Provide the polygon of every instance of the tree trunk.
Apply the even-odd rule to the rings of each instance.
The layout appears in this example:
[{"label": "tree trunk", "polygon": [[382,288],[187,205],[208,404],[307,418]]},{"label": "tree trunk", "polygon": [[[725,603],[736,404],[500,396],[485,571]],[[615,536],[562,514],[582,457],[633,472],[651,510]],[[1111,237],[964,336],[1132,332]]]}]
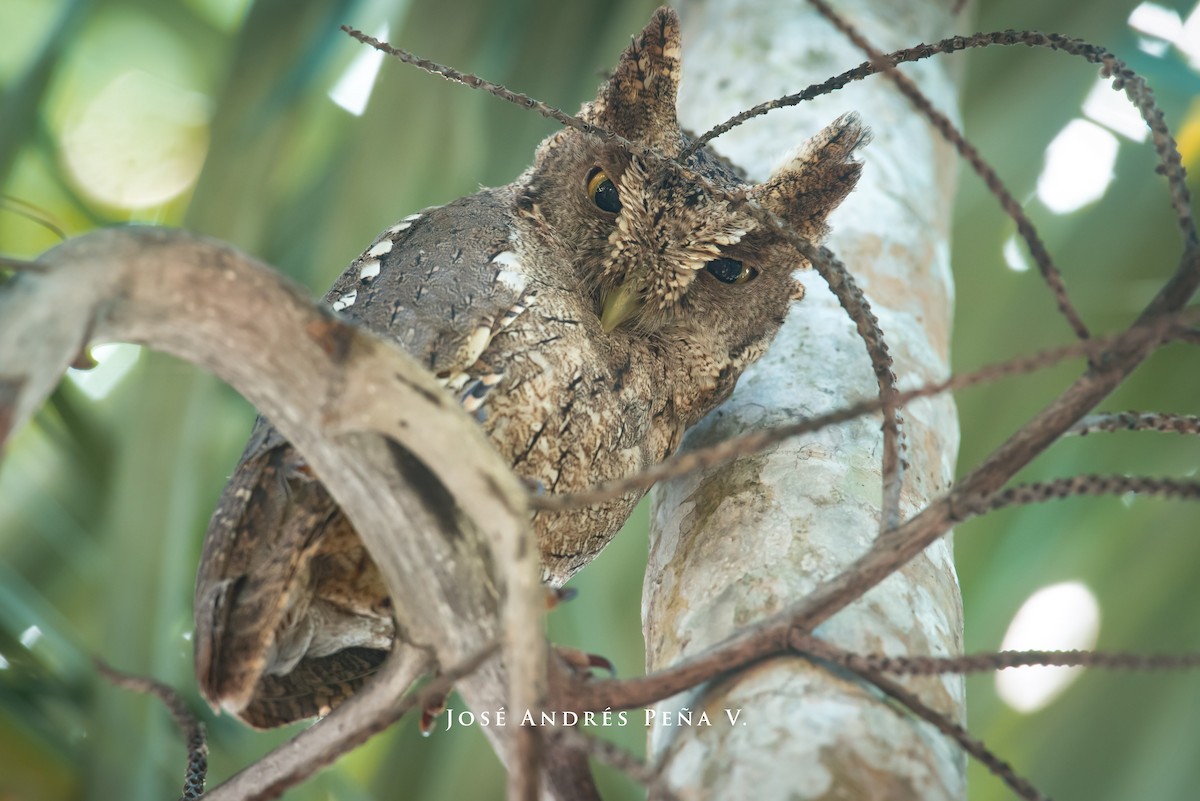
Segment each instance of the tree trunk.
[{"label": "tree trunk", "polygon": [[[661,669],[717,643],[740,627],[793,603],[865,551],[880,529],[882,435],[878,416],[837,426],[730,464],[662,485],[653,492],[651,548],[642,604],[648,670]],[[776,659],[660,703],[649,741],[650,759],[664,759],[668,785],[687,798],[776,798],[870,798],[957,799],[965,797],[965,757],[941,735],[880,700],[878,692],[799,657]],[[881,75],[825,98],[754,120],[716,141],[717,149],[761,181],[784,154],[843,111],[858,110],[875,137],[862,154],[866,166],[858,189],[833,216],[830,246],[863,287],[888,340],[901,388],[946,376],[953,293],[947,246],[957,161],[952,151]],[[801,0],[781,2],[697,0],[683,4],[684,73],[679,112],[685,126],[698,132],[764,99],[794,92],[859,64],[866,57]],[[688,434],[685,447],[697,447],[753,429],[819,414],[878,393],[863,341],[822,280],[812,271],[805,273],[808,296],[798,304],[767,356],[745,374],[733,398]],[[948,538],[934,544],[897,574],[817,629],[818,636],[859,653],[948,655],[961,652],[961,602]],[[906,467],[899,511],[906,518],[950,485],[959,438],[953,401],[945,396],[903,409]],[[843,0],[837,9],[883,51],[941,38],[960,26],[946,2]],[[957,118],[956,91],[950,63],[942,59],[903,67],[943,111]],[[964,682],[949,676],[908,682],[932,707],[963,719]],[[676,717],[683,708],[691,711],[691,727]],[[696,725],[704,711],[712,726]]]}]

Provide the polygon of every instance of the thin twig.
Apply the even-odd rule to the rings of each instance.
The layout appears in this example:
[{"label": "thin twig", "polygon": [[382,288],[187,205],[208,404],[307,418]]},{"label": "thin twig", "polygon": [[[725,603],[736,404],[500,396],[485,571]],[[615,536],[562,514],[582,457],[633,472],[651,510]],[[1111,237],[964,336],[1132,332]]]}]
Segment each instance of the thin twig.
[{"label": "thin twig", "polygon": [[1108,432],[1149,430],[1167,433],[1192,434],[1200,434],[1200,416],[1169,413],[1128,411],[1127,412],[1101,413],[1088,416],[1080,420],[1064,433],[1068,435],[1085,436],[1094,432]]},{"label": "thin twig", "polygon": [[188,755],[183,787],[179,801],[195,801],[203,797],[208,765],[208,747],[204,726],[188,707],[184,700],[174,689],[159,681],[118,671],[98,657],[93,660],[97,671],[111,684],[128,690],[157,697],[164,705],[182,734],[186,744]]},{"label": "thin twig", "polygon": [[[856,326],[856,330],[866,347],[878,385],[879,409],[884,416],[883,430],[881,532],[899,525],[899,504],[903,478],[903,460],[904,442],[896,377],[892,368],[894,363],[878,320],[864,294],[845,265],[826,247],[817,247],[794,231],[787,222],[758,203],[749,200],[745,205],[746,210],[787,242],[808,261],[823,279]],[[730,197],[736,203],[740,198]]]},{"label": "thin twig", "polygon": [[48,212],[32,203],[6,194],[0,194],[0,208],[7,207],[9,211],[29,220],[51,232],[60,240],[67,240],[67,235],[61,227],[54,222]]},{"label": "thin twig", "polygon": [[1012,506],[1025,505],[1078,496],[1121,495],[1132,493],[1151,495],[1159,497],[1192,500],[1200,499],[1200,481],[1195,481],[1137,476],[1103,475],[1080,475],[1048,481],[1018,485],[985,498],[955,508],[955,512],[965,511],[968,517],[978,515]]},{"label": "thin twig", "polygon": [[[856,328],[867,349],[877,381],[881,410],[883,414],[882,492],[880,522],[881,531],[892,529],[900,523],[900,499],[903,483],[904,457],[905,443],[899,407],[897,381],[893,368],[893,361],[877,318],[873,313],[869,303],[848,270],[826,247],[819,250],[820,258],[810,259],[813,266],[830,287],[844,309],[856,324]],[[793,242],[793,246],[802,251],[801,243]]]},{"label": "thin twig", "polygon": [[1200,668],[1200,652],[1191,652],[1147,655],[1124,652],[1080,651],[1027,651],[1002,651],[960,656],[942,657],[921,656],[895,657],[876,655],[855,656],[859,663],[875,671],[904,675],[967,674],[1030,666],[1082,667],[1099,669],[1141,671],[1174,671]]}]

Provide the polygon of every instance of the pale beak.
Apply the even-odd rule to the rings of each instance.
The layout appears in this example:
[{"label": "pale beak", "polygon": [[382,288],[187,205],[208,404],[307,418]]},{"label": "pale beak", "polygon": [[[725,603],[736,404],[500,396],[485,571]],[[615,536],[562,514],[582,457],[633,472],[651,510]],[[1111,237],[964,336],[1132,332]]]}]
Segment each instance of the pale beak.
[{"label": "pale beak", "polygon": [[602,291],[600,320],[603,329],[607,334],[636,314],[641,305],[638,289],[635,282],[631,281],[619,284],[610,289]]}]

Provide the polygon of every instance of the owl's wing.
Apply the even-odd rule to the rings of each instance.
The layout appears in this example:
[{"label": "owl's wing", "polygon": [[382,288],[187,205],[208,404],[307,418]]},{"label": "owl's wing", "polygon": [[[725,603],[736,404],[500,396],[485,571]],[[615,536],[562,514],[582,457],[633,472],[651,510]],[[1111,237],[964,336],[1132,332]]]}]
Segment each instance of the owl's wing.
[{"label": "owl's wing", "polygon": [[264,418],[259,417],[240,462],[225,487],[209,523],[199,565],[194,600],[195,627],[194,640],[196,677],[202,692],[213,706],[240,712],[256,694],[260,678],[273,668],[278,656],[275,634],[286,618],[303,615],[309,583],[307,576],[315,545],[340,511],[312,474],[306,470],[302,458]]},{"label": "owl's wing", "polygon": [[467,373],[495,335],[519,316],[537,295],[529,288],[510,237],[511,188],[486,189],[447,205],[410,216],[390,228],[341,275],[324,299],[331,307],[373,331],[394,339],[439,378],[455,387],[455,380]]},{"label": "owl's wing", "polygon": [[[345,524],[338,507],[292,446],[264,418],[259,418],[238,466],[227,483],[207,531],[195,592],[195,654],[198,683],[210,702],[233,711],[253,726],[273,726],[321,713],[349,695],[382,661],[385,651],[354,647],[323,657],[309,657],[304,652],[311,634],[304,619],[318,581],[313,570],[327,532]],[[378,334],[391,337],[456,391],[468,410],[475,412],[493,381],[470,370],[493,337],[533,302],[509,238],[511,189],[488,190],[406,218],[390,228],[341,275],[325,299],[332,308]]]}]

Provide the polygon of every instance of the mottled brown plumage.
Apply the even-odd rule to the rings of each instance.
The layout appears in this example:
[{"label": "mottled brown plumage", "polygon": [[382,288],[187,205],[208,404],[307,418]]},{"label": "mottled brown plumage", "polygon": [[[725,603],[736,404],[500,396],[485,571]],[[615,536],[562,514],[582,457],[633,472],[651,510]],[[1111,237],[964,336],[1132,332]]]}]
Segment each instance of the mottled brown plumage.
[{"label": "mottled brown plumage", "polygon": [[[551,492],[570,492],[631,474],[661,460],[677,447],[684,431],[728,395],[745,366],[761,355],[800,292],[792,271],[803,265],[794,251],[746,212],[707,192],[673,168],[573,130],[562,130],[540,144],[532,167],[512,183],[409,216],[384,232],[341,276],[325,298],[333,309],[396,341],[429,368],[478,420],[517,473]],[[260,727],[321,713],[351,693],[380,662],[391,638],[390,607],[382,582],[347,521],[298,453],[261,419],[209,527],[196,592],[198,678],[207,698]],[[581,113],[585,119],[672,158],[688,142],[676,120],[675,103],[680,67],[678,20],[662,8],[622,57],[612,77]],[[702,151],[686,164],[726,192],[741,189],[812,240],[825,234],[824,219],[852,188],[861,169],[851,156],[865,137],[856,117],[846,116],[827,128],[762,185],[748,186],[730,169]],[[533,521],[547,583],[560,585],[595,556],[623,525],[641,492],[576,512],[537,512]]]}]

